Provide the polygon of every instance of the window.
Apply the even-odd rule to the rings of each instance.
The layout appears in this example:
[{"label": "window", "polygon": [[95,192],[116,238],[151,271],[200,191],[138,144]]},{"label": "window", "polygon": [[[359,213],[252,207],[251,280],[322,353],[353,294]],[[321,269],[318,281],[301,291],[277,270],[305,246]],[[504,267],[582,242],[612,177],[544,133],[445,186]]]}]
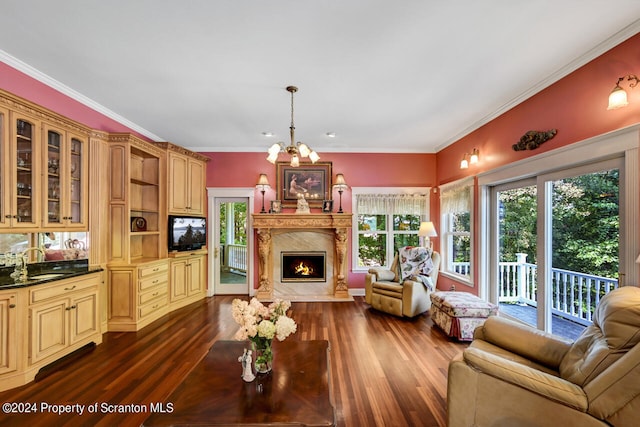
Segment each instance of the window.
[{"label": "window", "polygon": [[[421,221],[428,217],[429,188],[413,189],[420,191],[408,193],[406,188],[402,190],[394,189],[362,189],[352,188],[352,194],[354,199],[353,204],[355,208],[354,221],[354,255],[354,270],[362,270],[374,266],[385,266],[389,267],[398,248],[405,246],[417,246],[419,242],[418,232]],[[386,194],[372,193],[376,190],[385,192]]]},{"label": "window", "polygon": [[441,187],[441,249],[443,261],[442,271],[465,281],[471,282],[471,273],[472,269],[471,260],[472,237],[471,229],[472,219],[471,215],[472,197],[472,180],[466,179],[455,183],[446,185]]}]

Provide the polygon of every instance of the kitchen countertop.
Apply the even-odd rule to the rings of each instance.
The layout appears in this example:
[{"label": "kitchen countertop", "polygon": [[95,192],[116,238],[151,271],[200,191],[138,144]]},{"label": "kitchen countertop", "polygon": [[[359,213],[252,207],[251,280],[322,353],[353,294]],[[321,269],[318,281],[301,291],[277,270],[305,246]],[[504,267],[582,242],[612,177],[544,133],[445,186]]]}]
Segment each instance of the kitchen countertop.
[{"label": "kitchen countertop", "polygon": [[72,260],[68,261],[53,261],[28,264],[27,269],[29,278],[25,281],[16,281],[9,275],[14,272],[14,267],[0,267],[0,290],[12,289],[33,286],[52,282],[85,275],[103,271],[102,267],[89,267],[88,260]]}]

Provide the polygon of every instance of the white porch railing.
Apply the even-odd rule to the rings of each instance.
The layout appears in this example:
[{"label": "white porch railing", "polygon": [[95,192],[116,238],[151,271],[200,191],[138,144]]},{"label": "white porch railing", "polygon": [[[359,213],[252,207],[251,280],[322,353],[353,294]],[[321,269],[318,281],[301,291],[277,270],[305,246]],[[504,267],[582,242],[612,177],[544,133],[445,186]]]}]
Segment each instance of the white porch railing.
[{"label": "white porch railing", "polygon": [[[552,313],[584,325],[591,324],[595,308],[599,302],[601,297],[618,287],[618,280],[610,278],[553,268],[552,273]],[[537,265],[526,262],[526,254],[518,254],[518,262],[499,262],[499,302],[514,302],[533,306],[537,306]],[[454,267],[459,274],[468,274],[469,263],[457,263]]]},{"label": "white porch railing", "polygon": [[247,269],[247,249],[246,245],[234,245],[224,245],[223,256],[223,263],[222,268],[224,271],[228,271],[233,270],[246,273]]}]

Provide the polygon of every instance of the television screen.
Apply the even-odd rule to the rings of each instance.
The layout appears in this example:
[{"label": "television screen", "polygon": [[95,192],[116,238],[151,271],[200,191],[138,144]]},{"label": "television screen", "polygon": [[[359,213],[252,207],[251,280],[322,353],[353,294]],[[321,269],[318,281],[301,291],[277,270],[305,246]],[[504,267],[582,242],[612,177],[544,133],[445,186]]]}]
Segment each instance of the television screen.
[{"label": "television screen", "polygon": [[199,217],[179,216],[169,216],[169,251],[184,251],[198,249],[206,245],[206,235],[207,229],[206,218]]}]

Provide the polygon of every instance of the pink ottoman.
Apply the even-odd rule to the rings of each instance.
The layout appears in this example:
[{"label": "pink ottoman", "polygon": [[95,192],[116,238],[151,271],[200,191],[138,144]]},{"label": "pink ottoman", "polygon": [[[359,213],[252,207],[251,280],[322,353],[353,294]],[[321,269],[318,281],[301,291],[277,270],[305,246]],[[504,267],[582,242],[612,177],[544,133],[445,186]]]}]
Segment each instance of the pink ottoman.
[{"label": "pink ottoman", "polygon": [[462,341],[471,341],[473,338],[473,332],[475,328],[483,324],[487,317],[498,314],[498,307],[494,304],[487,302],[472,294],[464,292],[446,291],[437,291],[430,295],[432,304],[430,309],[430,313],[434,323],[437,325],[448,335]]}]

